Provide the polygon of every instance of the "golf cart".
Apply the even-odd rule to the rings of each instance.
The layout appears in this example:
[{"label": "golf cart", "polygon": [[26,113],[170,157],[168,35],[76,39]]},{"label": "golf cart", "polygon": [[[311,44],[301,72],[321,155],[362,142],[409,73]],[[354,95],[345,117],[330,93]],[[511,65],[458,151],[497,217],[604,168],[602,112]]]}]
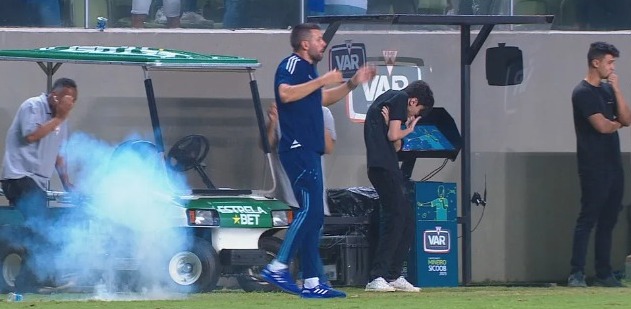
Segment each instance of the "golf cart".
[{"label": "golf cart", "polygon": [[[144,89],[150,117],[150,127],[128,129],[152,137],[152,142],[142,138],[119,139],[111,138],[117,146],[109,153],[99,148],[102,143],[80,140],[65,146],[68,152],[90,143],[89,155],[95,157],[105,153],[109,159],[109,168],[122,165],[116,159],[125,153],[135,154],[137,162],[123,167],[124,172],[158,158],[160,169],[159,177],[166,175],[169,183],[178,180],[185,185],[150,188],[150,202],[148,207],[134,210],[139,204],[134,197],[123,198],[109,188],[122,182],[137,195],[142,190],[130,179],[143,171],[134,171],[133,175],[120,176],[100,168],[98,180],[113,176],[113,180],[79,196],[62,192],[48,191],[51,210],[64,219],[57,222],[75,222],[72,232],[80,231],[80,241],[71,243],[72,254],[65,254],[63,259],[76,256],[80,257],[70,272],[80,274],[81,286],[105,284],[114,290],[123,286],[136,290],[155,281],[172,291],[196,292],[209,291],[216,288],[219,277],[235,277],[244,291],[271,291],[275,288],[258,277],[260,269],[276,255],[281,243],[279,235],[292,221],[292,211],[287,205],[271,197],[276,184],[273,173],[266,173],[264,184],[271,178],[271,189],[259,190],[225,188],[215,171],[239,180],[246,178],[230,171],[247,165],[269,171],[272,164],[258,88],[254,72],[260,65],[256,59],[228,56],[206,55],[183,51],[138,47],[73,46],[41,48],[30,50],[0,50],[0,61],[35,62],[47,76],[47,90],[51,90],[54,75],[63,64],[102,65],[124,67],[126,71],[139,67],[144,75]],[[234,132],[209,120],[192,118],[207,115],[201,109],[217,104],[210,114],[216,117],[230,117],[222,114],[222,109],[233,113],[232,106],[218,99],[178,101],[179,93],[202,91],[211,84],[198,81],[208,74],[220,74],[221,82],[232,84],[249,77],[249,90],[255,113],[237,123],[241,129],[248,126],[258,128],[258,133],[246,132],[250,139],[222,153],[215,145],[232,139]],[[25,258],[25,250],[20,237],[25,234],[24,219],[18,209],[0,206],[0,292],[15,291],[15,279]],[[112,130],[126,131],[126,126],[135,121],[135,114],[118,111],[97,111]],[[167,85],[164,100],[155,94],[154,79],[161,73]],[[150,245],[143,237],[134,237],[138,232],[136,223],[150,221]],[[118,89],[117,80],[103,75],[104,88]],[[193,74],[185,86],[173,85],[181,79],[172,75]],[[99,104],[99,108],[128,107],[130,103]],[[120,208],[128,224],[110,216]],[[261,147],[265,154],[259,162],[248,152],[260,152]],[[176,247],[166,246],[169,236],[179,241]],[[210,133],[211,129],[223,130],[219,137]],[[251,110],[252,105],[239,105],[241,110]],[[229,159],[242,160],[236,164],[226,163]],[[110,250],[110,244],[120,244],[115,251]],[[84,157],[74,160],[84,164],[88,160]],[[161,119],[159,109],[168,115]],[[95,212],[94,209],[107,209],[107,212]],[[148,269],[149,261],[158,261]],[[94,75],[99,70],[86,70]],[[165,141],[172,146],[165,149]],[[212,159],[221,163],[209,163]]]}]

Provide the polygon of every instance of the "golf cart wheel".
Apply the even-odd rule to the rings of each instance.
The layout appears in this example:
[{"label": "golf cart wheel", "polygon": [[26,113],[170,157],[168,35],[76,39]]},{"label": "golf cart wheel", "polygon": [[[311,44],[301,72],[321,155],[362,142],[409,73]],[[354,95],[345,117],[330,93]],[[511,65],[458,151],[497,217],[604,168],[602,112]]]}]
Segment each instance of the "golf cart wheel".
[{"label": "golf cart wheel", "polygon": [[[237,281],[242,289],[247,292],[265,292],[280,291],[278,288],[261,278],[260,274],[264,266],[252,266],[247,268],[246,268],[242,275],[238,276]],[[266,251],[267,263],[271,262],[277,255],[280,250],[282,240],[275,237],[267,237],[259,239],[259,249]],[[290,272],[295,280],[298,273],[298,263],[293,260],[289,267]]]},{"label": "golf cart wheel", "polygon": [[194,243],[188,248],[178,251],[171,255],[167,265],[167,271],[169,286],[178,292],[191,293],[203,292],[213,290],[216,286],[219,278],[220,268],[218,257],[211,244],[206,240],[196,237]]},{"label": "golf cart wheel", "polygon": [[25,254],[25,249],[13,247],[5,243],[0,243],[0,280],[0,293],[15,292],[15,280],[20,271]]}]

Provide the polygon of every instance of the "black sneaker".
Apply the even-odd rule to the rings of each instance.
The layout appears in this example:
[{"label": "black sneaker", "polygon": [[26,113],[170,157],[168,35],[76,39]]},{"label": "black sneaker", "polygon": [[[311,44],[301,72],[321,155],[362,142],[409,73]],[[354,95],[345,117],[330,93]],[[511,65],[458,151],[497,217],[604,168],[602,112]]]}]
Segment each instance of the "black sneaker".
[{"label": "black sneaker", "polygon": [[570,287],[587,287],[587,286],[584,273],[580,271],[578,272],[572,273],[568,278],[568,282],[567,286]]},{"label": "black sneaker", "polygon": [[612,275],[611,275],[605,278],[604,278],[605,279],[596,277],[593,283],[593,286],[606,287],[625,287],[627,286],[617,279]]}]

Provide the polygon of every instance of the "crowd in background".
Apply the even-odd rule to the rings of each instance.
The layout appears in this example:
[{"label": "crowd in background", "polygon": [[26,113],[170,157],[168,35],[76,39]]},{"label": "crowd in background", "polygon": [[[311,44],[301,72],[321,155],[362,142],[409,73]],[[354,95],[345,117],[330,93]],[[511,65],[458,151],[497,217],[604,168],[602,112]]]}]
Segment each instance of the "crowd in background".
[{"label": "crowd in background", "polygon": [[[83,0],[2,0],[0,4],[0,27],[78,27],[93,26],[96,22],[97,17],[107,17],[108,27],[187,28],[225,28],[229,29],[246,28],[285,29],[300,22],[305,16],[318,15],[408,14],[509,15],[555,15],[553,29],[570,30],[610,30],[631,29],[631,20],[625,18],[631,14],[631,1],[619,0],[602,1],[598,0],[400,0],[301,0],[268,0],[264,1],[248,0],[90,0],[87,24],[85,18],[85,4]],[[144,7],[139,14],[138,6]]]}]

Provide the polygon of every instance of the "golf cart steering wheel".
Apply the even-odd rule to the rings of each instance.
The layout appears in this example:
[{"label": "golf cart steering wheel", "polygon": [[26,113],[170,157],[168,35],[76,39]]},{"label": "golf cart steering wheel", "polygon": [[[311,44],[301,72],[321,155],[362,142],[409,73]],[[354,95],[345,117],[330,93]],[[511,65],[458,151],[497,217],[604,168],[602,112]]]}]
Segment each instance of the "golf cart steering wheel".
[{"label": "golf cart steering wheel", "polygon": [[209,142],[207,138],[201,135],[189,135],[179,140],[172,146],[167,155],[166,163],[172,170],[183,172],[192,168],[201,166],[201,163],[206,156],[209,150]]},{"label": "golf cart steering wheel", "polygon": [[151,142],[144,140],[127,140],[116,147],[112,155],[113,159],[123,154],[128,151],[133,152],[144,157],[148,155],[157,154],[158,152],[157,147]]}]

